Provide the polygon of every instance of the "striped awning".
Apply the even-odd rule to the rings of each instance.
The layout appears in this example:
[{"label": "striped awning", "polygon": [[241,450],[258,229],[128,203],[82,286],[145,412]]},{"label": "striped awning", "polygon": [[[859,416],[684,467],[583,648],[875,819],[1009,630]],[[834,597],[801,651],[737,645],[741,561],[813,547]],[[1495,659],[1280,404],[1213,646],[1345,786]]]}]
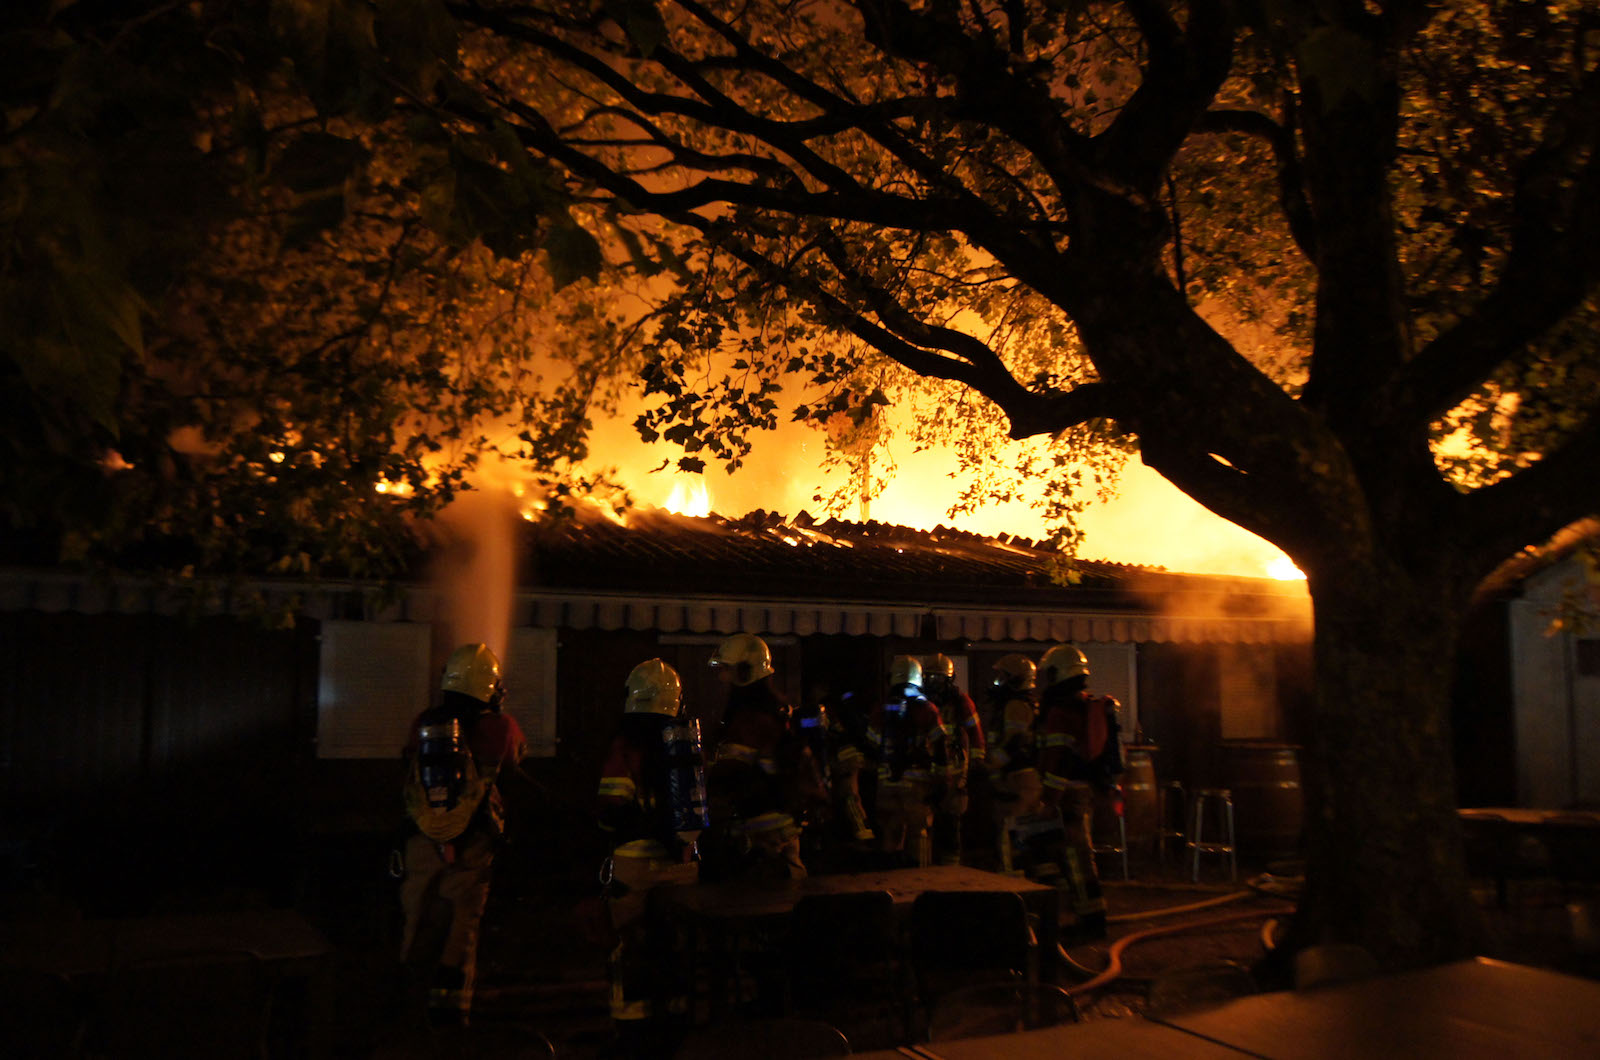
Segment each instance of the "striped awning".
[{"label": "striped awning", "polygon": [[[673,634],[723,634],[742,631],[768,635],[834,634],[908,638],[922,637],[930,620],[937,639],[982,642],[1166,643],[1298,643],[1310,640],[1309,603],[1278,604],[1271,615],[1246,616],[1205,613],[954,607],[927,601],[887,602],[821,598],[809,599],[637,595],[606,592],[523,590],[512,598],[514,627],[652,631]],[[445,598],[433,588],[415,586],[401,593],[380,595],[363,585],[255,583],[197,595],[157,583],[132,579],[101,581],[59,572],[0,571],[0,610],[132,614],[217,613],[243,615],[289,611],[311,619],[358,618],[370,621],[432,622],[445,617]]]}]

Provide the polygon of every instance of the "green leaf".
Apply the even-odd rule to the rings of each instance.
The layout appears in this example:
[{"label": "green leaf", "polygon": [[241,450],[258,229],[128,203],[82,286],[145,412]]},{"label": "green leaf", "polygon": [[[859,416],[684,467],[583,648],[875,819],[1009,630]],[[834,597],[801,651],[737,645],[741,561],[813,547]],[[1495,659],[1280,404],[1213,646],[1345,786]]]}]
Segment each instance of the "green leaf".
[{"label": "green leaf", "polygon": [[643,57],[649,58],[658,46],[664,43],[669,36],[665,21],[652,0],[606,0],[605,7],[608,14],[623,28]]},{"label": "green leaf", "polygon": [[273,163],[271,174],[292,190],[301,193],[312,193],[341,187],[362,170],[372,154],[359,141],[316,131],[303,134],[288,143]]},{"label": "green leaf", "polygon": [[603,264],[603,255],[598,241],[588,232],[568,216],[552,226],[543,243],[551,276],[558,290],[578,280],[596,278]]}]

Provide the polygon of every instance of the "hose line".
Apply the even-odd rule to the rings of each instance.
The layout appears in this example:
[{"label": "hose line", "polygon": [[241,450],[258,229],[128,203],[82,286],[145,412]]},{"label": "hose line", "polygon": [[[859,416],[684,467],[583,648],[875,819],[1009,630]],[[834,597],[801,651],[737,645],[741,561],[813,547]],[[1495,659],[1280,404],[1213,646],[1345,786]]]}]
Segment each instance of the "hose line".
[{"label": "hose line", "polygon": [[[1120,938],[1110,946],[1109,963],[1106,969],[1087,981],[1064,988],[1069,995],[1077,996],[1099,988],[1122,976],[1121,953],[1136,943],[1152,938],[1247,920],[1280,916],[1293,911],[1290,906],[1276,906],[1272,908],[1236,912],[1192,922],[1148,928]],[[1058,955],[1074,967],[1081,967],[1071,960],[1064,946],[1058,945]],[[1214,900],[1195,905],[1221,904]],[[1224,898],[1231,900],[1237,896],[1231,895]],[[1170,913],[1172,908],[1159,912]]]}]

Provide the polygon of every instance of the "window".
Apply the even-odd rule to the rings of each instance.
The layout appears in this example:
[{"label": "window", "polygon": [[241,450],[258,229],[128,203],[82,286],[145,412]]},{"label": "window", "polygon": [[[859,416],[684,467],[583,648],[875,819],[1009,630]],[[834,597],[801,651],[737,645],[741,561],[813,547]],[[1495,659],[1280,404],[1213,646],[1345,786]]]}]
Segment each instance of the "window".
[{"label": "window", "polygon": [[507,690],[506,712],[515,718],[525,735],[530,755],[546,757],[556,754],[557,734],[557,642],[555,629],[517,628],[512,630],[504,667]]},{"label": "window", "polygon": [[317,753],[319,758],[400,758],[412,719],[429,705],[432,692],[429,661],[431,628],[428,624],[395,622],[324,621],[322,628],[317,703]]},{"label": "window", "polygon": [[1576,669],[1578,676],[1585,677],[1600,677],[1600,639],[1592,638],[1581,638],[1574,641]]},{"label": "window", "polygon": [[1270,646],[1222,644],[1217,646],[1220,672],[1221,734],[1222,739],[1259,739],[1276,737],[1276,718],[1277,714],[1275,661]]}]

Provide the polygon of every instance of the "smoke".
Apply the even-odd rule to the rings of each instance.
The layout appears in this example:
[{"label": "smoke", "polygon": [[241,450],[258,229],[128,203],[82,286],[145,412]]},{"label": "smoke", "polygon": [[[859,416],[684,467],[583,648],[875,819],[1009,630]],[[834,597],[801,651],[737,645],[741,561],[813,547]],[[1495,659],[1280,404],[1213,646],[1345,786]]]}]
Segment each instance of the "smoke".
[{"label": "smoke", "polygon": [[439,537],[430,570],[430,581],[442,600],[442,626],[450,646],[482,641],[504,661],[509,644],[512,604],[517,578],[516,560],[518,516],[516,500],[509,490],[488,484],[483,488],[459,493],[438,519],[437,530]]}]

